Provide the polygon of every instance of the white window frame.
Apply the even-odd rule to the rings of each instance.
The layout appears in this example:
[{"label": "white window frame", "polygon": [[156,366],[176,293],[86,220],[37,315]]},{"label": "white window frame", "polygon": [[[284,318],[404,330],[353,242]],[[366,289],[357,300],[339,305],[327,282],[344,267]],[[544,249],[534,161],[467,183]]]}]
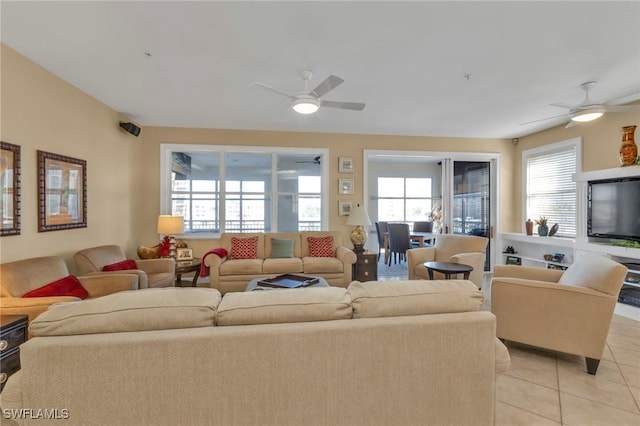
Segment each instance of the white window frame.
[{"label": "white window frame", "polygon": [[[171,174],[172,152],[215,152],[221,155],[220,163],[222,168],[220,176],[220,185],[221,203],[219,207],[220,223],[224,222],[224,208],[223,199],[225,188],[224,158],[227,153],[279,154],[297,155],[304,154],[321,155],[321,188],[327,188],[329,179],[329,150],[325,148],[290,148],[255,146],[240,146],[161,143],[160,148],[160,214],[171,214]],[[277,232],[277,198],[279,194],[277,186],[277,171],[274,163],[272,167],[271,210],[271,229]],[[328,230],[329,220],[329,196],[328,191],[322,191],[320,195],[322,204],[321,213],[321,230]],[[219,238],[221,233],[185,233],[177,236],[186,239],[204,239]]]},{"label": "white window frame", "polygon": [[[528,190],[527,186],[528,180],[528,163],[530,159],[541,156],[568,151],[574,149],[575,153],[576,171],[569,174],[580,173],[582,168],[582,137],[577,137],[566,140],[522,151],[522,212],[523,218],[521,221],[521,232],[526,233],[525,222],[528,218],[534,221],[539,217],[531,217],[527,210]],[[576,215],[575,219],[576,227],[576,234],[566,237],[575,238],[579,232],[578,210],[579,210],[578,190],[576,185]],[[551,227],[553,223],[547,225]]]},{"label": "white window frame", "polygon": [[[378,206],[378,219],[381,220],[379,217],[380,213],[379,204],[381,200],[401,200],[403,204],[403,218],[401,221],[409,223],[412,228],[413,224],[413,220],[407,219],[407,200],[422,200],[429,201],[432,207],[439,198],[433,197],[433,177],[429,176],[377,176],[378,183],[382,179],[403,179],[403,191],[402,196],[398,195],[393,197],[387,196],[379,196],[379,184],[378,187],[378,194],[373,195]],[[431,197],[406,197],[407,189],[407,179],[423,179],[429,181]],[[423,219],[427,221],[427,218]]]}]

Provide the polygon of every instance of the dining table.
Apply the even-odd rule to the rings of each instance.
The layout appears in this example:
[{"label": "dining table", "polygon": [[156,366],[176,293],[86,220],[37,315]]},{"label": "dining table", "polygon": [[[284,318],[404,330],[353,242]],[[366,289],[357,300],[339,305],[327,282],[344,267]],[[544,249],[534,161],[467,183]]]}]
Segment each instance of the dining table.
[{"label": "dining table", "polygon": [[[425,247],[425,240],[430,242],[435,239],[438,234],[430,232],[426,232],[410,231],[410,240],[414,241],[418,243],[418,248]],[[389,234],[388,232],[384,234],[383,242],[384,240],[385,258],[385,264],[388,264],[388,260],[390,255],[389,248]]]}]

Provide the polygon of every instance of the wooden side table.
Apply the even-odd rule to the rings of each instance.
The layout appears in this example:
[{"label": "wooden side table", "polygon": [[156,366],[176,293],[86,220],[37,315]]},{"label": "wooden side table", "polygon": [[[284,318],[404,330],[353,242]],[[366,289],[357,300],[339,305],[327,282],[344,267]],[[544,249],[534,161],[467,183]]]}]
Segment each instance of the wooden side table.
[{"label": "wooden side table", "polygon": [[191,286],[193,287],[197,287],[197,281],[200,274],[201,260],[200,258],[196,258],[186,261],[180,261],[176,262],[175,272],[176,278],[176,287],[182,287],[182,283],[181,279],[183,274],[194,272],[194,275]]},{"label": "wooden side table", "polygon": [[0,315],[0,391],[2,390],[8,378],[14,373],[20,369],[20,364],[19,345],[25,342],[27,338],[27,329],[28,319],[27,315]]},{"label": "wooden side table", "polygon": [[377,253],[373,252],[363,252],[361,253],[356,253],[357,258],[356,262],[352,266],[352,280],[356,280],[361,282],[378,280],[377,261]]},{"label": "wooden side table", "polygon": [[428,271],[430,280],[433,280],[433,271],[441,272],[445,275],[445,279],[451,279],[451,275],[456,275],[462,273],[465,280],[468,280],[470,276],[470,272],[473,271],[473,267],[469,265],[462,264],[451,262],[427,262],[423,264]]}]

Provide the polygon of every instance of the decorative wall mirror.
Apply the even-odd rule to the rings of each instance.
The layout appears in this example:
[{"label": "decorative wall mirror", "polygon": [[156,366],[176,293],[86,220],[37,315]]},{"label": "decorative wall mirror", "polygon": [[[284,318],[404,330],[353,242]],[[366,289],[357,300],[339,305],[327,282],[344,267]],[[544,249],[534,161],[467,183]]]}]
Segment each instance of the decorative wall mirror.
[{"label": "decorative wall mirror", "polygon": [[87,227],[87,180],[86,161],[42,151],[37,151],[38,159],[38,200],[39,205],[38,224],[38,231],[42,232]]},{"label": "decorative wall mirror", "polygon": [[20,169],[21,162],[20,155],[20,146],[4,142],[0,142],[1,146],[0,165],[0,215],[2,222],[0,230],[0,236],[19,235],[21,228],[20,205],[21,196],[20,189],[21,182]]}]

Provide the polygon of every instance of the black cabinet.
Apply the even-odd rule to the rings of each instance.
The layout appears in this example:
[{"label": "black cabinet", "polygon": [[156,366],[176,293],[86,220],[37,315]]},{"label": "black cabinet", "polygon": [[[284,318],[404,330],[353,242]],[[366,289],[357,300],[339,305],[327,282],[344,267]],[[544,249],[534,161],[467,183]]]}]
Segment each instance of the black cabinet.
[{"label": "black cabinet", "polygon": [[357,257],[356,263],[352,264],[352,279],[362,282],[377,280],[378,275],[377,270],[377,253],[371,252],[365,252],[361,253],[356,253]]},{"label": "black cabinet", "polygon": [[25,315],[2,315],[0,318],[0,391],[2,390],[8,378],[14,373],[20,369],[20,362],[19,345],[25,342],[27,338],[27,331],[28,317]]}]

